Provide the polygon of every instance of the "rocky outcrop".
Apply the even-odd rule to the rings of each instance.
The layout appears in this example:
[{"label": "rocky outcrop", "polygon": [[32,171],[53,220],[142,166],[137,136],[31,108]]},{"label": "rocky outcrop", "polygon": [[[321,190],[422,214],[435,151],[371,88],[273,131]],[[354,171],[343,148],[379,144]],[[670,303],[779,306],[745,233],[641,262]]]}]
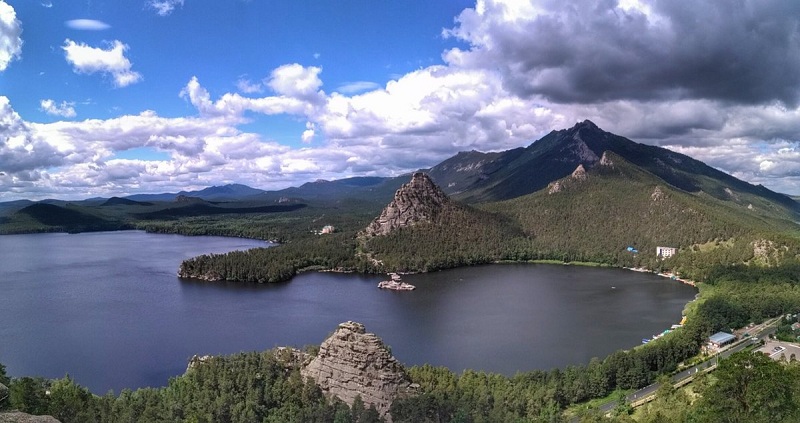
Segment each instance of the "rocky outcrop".
[{"label": "rocky outcrop", "polygon": [[602,166],[613,167],[614,165],[613,161],[611,160],[609,156],[608,151],[604,151],[600,161],[599,164]]},{"label": "rocky outcrop", "polygon": [[587,179],[588,177],[587,173],[583,165],[579,164],[576,168],[571,175],[571,179],[582,181]]},{"label": "rocky outcrop", "polygon": [[651,195],[651,201],[654,202],[658,202],[663,200],[666,198],[666,194],[663,191],[660,186],[656,186],[654,190]]},{"label": "rocky outcrop", "polygon": [[396,397],[412,392],[411,385],[403,367],[392,355],[380,339],[374,334],[366,332],[363,324],[349,321],[339,325],[336,331],[321,344],[319,352],[315,358],[300,371],[303,376],[312,379],[326,393],[337,397],[351,406],[358,395],[367,406],[374,405],[380,415],[390,420],[389,408]]},{"label": "rocky outcrop", "polygon": [[740,199],[738,195],[733,191],[730,188],[726,187],[725,189],[724,187],[724,191],[730,199],[737,202],[741,200]]},{"label": "rocky outcrop", "polygon": [[24,413],[20,412],[13,412],[1,413],[0,411],[0,423],[60,423],[60,421],[51,416],[37,416]]},{"label": "rocky outcrop", "polygon": [[214,357],[210,355],[205,355],[199,356],[194,354],[190,359],[187,366],[187,372],[204,364],[210,361]]},{"label": "rocky outcrop", "polygon": [[450,204],[449,198],[426,174],[419,172],[414,174],[410,182],[398,189],[392,201],[372,223],[363,232],[368,236],[386,235],[397,229],[410,226],[424,222],[434,222],[444,208]]},{"label": "rocky outcrop", "polygon": [[187,264],[188,262],[195,259],[191,259],[181,263],[177,276],[180,278],[192,279],[196,279],[211,282],[216,282],[225,280],[223,276],[217,272],[213,270],[209,270],[204,273],[200,273],[195,270],[187,268]]}]

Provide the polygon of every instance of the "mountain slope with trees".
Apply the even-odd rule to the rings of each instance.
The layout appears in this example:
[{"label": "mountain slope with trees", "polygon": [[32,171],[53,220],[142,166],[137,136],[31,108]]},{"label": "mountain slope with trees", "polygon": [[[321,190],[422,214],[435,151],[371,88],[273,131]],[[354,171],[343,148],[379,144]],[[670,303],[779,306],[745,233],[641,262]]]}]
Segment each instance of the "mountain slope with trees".
[{"label": "mountain slope with trees", "polygon": [[[761,211],[719,199],[705,193],[688,193],[672,186],[658,176],[630,163],[613,153],[605,152],[595,165],[587,170],[581,164],[569,176],[553,182],[543,190],[507,201],[483,204],[482,209],[505,216],[519,225],[531,240],[533,248],[565,261],[593,261],[616,265],[656,267],[658,263],[655,256],[656,246],[665,246],[683,249],[717,240],[745,239],[752,242],[764,234],[784,233],[797,230],[796,224]],[[629,246],[638,250],[638,255],[628,250]]]}]

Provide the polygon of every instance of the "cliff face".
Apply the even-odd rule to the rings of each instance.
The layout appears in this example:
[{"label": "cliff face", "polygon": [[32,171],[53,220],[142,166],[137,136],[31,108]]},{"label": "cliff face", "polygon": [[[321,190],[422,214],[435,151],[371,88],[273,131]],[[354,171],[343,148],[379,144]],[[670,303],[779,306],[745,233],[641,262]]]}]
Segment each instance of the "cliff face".
[{"label": "cliff face", "polygon": [[399,228],[410,226],[423,222],[433,222],[441,212],[443,208],[449,205],[450,201],[446,194],[425,174],[420,172],[414,174],[411,181],[403,186],[396,192],[393,200],[371,224],[365,230],[366,235],[370,236],[385,235]]},{"label": "cliff face", "polygon": [[371,333],[366,333],[365,328],[362,324],[350,321],[339,325],[336,331],[322,343],[318,355],[300,371],[303,377],[311,377],[323,391],[337,397],[347,404],[352,405],[357,395],[361,397],[366,406],[374,405],[380,415],[390,420],[389,408],[395,398],[410,391],[410,382],[403,367],[391,354],[380,338]]}]

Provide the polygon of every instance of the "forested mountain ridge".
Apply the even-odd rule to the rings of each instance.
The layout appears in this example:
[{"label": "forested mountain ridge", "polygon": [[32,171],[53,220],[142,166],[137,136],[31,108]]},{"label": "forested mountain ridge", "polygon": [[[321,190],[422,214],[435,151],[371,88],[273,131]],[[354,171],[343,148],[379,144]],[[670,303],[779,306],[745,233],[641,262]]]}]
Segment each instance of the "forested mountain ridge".
[{"label": "forested mountain ridge", "polygon": [[524,149],[519,148],[497,153],[468,152],[459,154],[431,168],[429,172],[434,181],[441,185],[446,192],[467,203],[507,200],[541,190],[553,181],[570,175],[579,164],[589,169],[595,165],[606,151],[616,154],[632,164],[657,176],[667,185],[686,192],[703,193],[720,200],[769,209],[787,216],[797,217],[800,212],[800,205],[791,197],[771,191],[763,186],[749,184],[688,156],[659,147],[634,142],[628,139],[602,130],[590,121],[586,120],[568,129],[553,131]]},{"label": "forested mountain ridge", "polygon": [[[667,246],[691,250],[692,246],[718,240],[736,240],[750,243],[762,237],[777,239],[775,234],[796,232],[798,228],[794,222],[782,218],[772,210],[719,199],[704,192],[690,193],[674,187],[657,175],[629,162],[615,153],[606,151],[588,170],[580,163],[569,176],[552,182],[545,188],[535,193],[505,201],[482,204],[482,209],[504,216],[518,224],[530,240],[531,248],[536,251],[546,251],[551,257],[568,261],[592,261],[618,265],[656,267],[662,263],[655,256],[656,246]],[[732,263],[747,261],[754,253],[750,245],[750,257],[741,257]],[[634,254],[626,249],[633,246],[640,253]]]}]

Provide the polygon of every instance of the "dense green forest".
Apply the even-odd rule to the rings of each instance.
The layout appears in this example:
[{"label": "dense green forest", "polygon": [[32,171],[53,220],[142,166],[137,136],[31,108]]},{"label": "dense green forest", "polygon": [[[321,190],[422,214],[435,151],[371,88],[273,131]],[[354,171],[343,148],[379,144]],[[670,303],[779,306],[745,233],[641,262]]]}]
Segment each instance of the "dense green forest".
[{"label": "dense green forest", "polygon": [[370,423],[380,421],[377,411],[357,402],[351,408],[339,400],[326,398],[313,382],[303,380],[289,349],[255,352],[223,357],[215,357],[187,371],[184,375],[171,379],[165,388],[145,388],[134,391],[124,390],[117,396],[111,393],[101,396],[94,395],[67,377],[56,380],[29,377],[15,378],[9,382],[4,370],[0,366],[0,383],[5,379],[9,384],[10,396],[0,407],[37,415],[46,414],[54,416],[63,423],[122,422],[161,422],[165,423],[184,422],[208,423],[227,422],[263,422],[278,423],[293,422]]}]

